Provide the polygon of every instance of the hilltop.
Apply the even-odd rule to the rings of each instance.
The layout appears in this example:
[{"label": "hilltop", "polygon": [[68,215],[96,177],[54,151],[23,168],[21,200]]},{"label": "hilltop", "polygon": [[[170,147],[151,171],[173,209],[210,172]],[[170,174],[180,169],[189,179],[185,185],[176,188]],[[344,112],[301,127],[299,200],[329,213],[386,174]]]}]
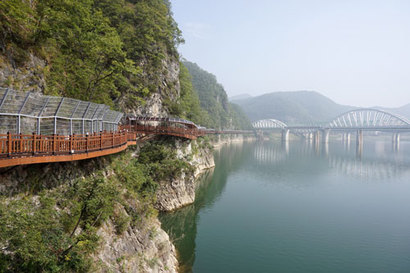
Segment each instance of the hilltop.
[{"label": "hilltop", "polygon": [[[248,117],[253,121],[263,119],[272,118],[280,120],[288,124],[298,124],[321,123],[328,122],[337,116],[343,113],[360,107],[339,104],[327,97],[315,91],[294,91],[292,92],[275,92],[253,97],[237,98],[235,97],[231,98],[231,102],[240,106]],[[397,108],[389,108],[377,106],[369,107],[386,111],[410,119],[410,104],[405,105]]]},{"label": "hilltop", "polygon": [[232,100],[232,102],[238,104],[244,111],[252,121],[267,118],[274,118],[290,124],[325,122],[342,113],[356,108],[352,106],[341,105],[322,95],[317,92],[311,91],[295,91],[293,92],[277,92],[265,94],[260,96],[236,100]]}]

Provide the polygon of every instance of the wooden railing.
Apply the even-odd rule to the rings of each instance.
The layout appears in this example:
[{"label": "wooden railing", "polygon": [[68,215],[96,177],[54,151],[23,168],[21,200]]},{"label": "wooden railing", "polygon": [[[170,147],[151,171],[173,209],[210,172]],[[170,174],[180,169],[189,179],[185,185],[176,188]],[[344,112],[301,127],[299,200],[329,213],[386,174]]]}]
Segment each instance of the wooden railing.
[{"label": "wooden railing", "polygon": [[235,134],[248,133],[253,131],[219,131],[186,127],[159,125],[160,126],[144,125],[122,125],[118,131],[112,132],[103,132],[96,134],[60,136],[61,135],[48,135],[48,136],[32,134],[33,135],[15,134],[0,134],[0,168],[28,164],[53,162],[72,161],[86,159],[117,153],[125,149],[130,145],[136,144],[137,140],[150,135],[169,135],[188,139],[192,139],[209,134]]},{"label": "wooden railing", "polygon": [[89,152],[121,146],[126,144],[129,138],[129,133],[125,131],[118,131],[116,132],[103,132],[99,134],[85,135],[77,135],[65,136],[53,135],[47,136],[32,134],[33,135],[13,134],[0,134],[0,157],[23,156],[32,155],[54,155],[69,154]]}]

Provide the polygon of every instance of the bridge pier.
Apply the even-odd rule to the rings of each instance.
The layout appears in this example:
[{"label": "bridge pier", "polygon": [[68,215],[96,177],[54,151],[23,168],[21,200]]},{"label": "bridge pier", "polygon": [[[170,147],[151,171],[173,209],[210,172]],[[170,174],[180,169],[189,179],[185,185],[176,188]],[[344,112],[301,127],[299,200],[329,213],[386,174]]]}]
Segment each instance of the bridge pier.
[{"label": "bridge pier", "polygon": [[392,141],[393,145],[393,149],[394,151],[398,151],[400,146],[400,133],[393,133],[393,137]]},{"label": "bridge pier", "polygon": [[330,130],[329,129],[326,129],[322,130],[322,142],[327,144],[328,143],[329,143]]},{"label": "bridge pier", "polygon": [[349,132],[347,133],[342,133],[342,143],[345,144],[350,145],[351,137],[351,133]]},{"label": "bridge pier", "polygon": [[282,142],[287,142],[289,141],[289,137],[290,131],[289,129],[282,129]]},{"label": "bridge pier", "polygon": [[361,158],[363,150],[363,132],[362,130],[358,130],[356,136],[356,152],[357,156]]},{"label": "bridge pier", "polygon": [[318,146],[319,146],[320,140],[320,131],[318,130],[314,132],[313,139],[315,145]]},{"label": "bridge pier", "polygon": [[309,132],[305,134],[305,140],[307,143],[311,143],[312,142],[313,134]]}]

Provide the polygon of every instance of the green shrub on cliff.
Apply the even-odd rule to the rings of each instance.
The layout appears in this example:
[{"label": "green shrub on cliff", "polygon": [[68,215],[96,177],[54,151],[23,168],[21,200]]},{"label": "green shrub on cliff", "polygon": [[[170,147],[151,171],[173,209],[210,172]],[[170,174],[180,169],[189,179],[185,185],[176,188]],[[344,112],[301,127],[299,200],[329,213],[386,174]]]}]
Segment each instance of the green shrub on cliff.
[{"label": "green shrub on cliff", "polygon": [[171,115],[179,117],[190,120],[199,125],[209,124],[210,119],[208,113],[201,107],[198,95],[193,87],[192,82],[192,78],[188,70],[182,62],[180,62],[180,71],[179,75],[180,87],[180,95],[178,100],[174,102],[167,100],[165,102],[168,106]]},{"label": "green shrub on cliff", "polygon": [[98,237],[96,233],[96,229],[104,219],[110,216],[111,204],[118,194],[106,179],[98,178],[84,179],[79,180],[69,189],[49,191],[43,191],[38,198],[31,198],[22,196],[10,201],[0,200],[0,215],[2,220],[0,224],[0,241],[3,245],[0,257],[0,266],[1,272],[84,272],[90,270],[91,262],[88,256],[98,247]]},{"label": "green shrub on cliff", "polygon": [[157,181],[179,176],[183,170],[192,171],[190,165],[183,160],[177,158],[175,148],[169,140],[164,139],[144,145],[141,149],[139,158],[132,157],[130,152],[110,157],[110,163],[105,171],[95,174],[91,174],[75,181],[70,185],[63,186],[50,190],[45,189],[40,191],[37,196],[22,194],[12,199],[0,197],[0,272],[87,272],[93,269],[90,255],[96,251],[100,241],[97,231],[108,219],[112,220],[117,234],[121,234],[130,226],[142,225],[151,217],[156,217],[157,213],[154,207],[156,191],[158,187]]},{"label": "green shrub on cliff", "polygon": [[197,64],[186,61],[182,62],[191,75],[193,88],[199,97],[200,105],[208,114],[202,122],[206,127],[218,129],[246,129],[251,127],[250,122],[240,109],[240,108],[230,103],[229,103],[227,95],[222,85],[218,83],[216,77],[212,74],[200,68]]}]

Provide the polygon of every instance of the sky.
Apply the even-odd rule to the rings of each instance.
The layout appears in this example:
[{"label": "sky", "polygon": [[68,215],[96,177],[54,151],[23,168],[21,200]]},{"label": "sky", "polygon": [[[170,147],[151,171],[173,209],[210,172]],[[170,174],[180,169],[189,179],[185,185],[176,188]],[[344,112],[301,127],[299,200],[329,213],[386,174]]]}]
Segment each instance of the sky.
[{"label": "sky", "polygon": [[179,51],[183,57],[215,75],[230,96],[246,93],[253,95],[281,91],[313,90],[325,95],[338,103],[366,107],[376,106],[395,107],[410,103],[410,0],[280,0],[171,0],[174,17],[183,33],[185,44],[179,46]]}]

